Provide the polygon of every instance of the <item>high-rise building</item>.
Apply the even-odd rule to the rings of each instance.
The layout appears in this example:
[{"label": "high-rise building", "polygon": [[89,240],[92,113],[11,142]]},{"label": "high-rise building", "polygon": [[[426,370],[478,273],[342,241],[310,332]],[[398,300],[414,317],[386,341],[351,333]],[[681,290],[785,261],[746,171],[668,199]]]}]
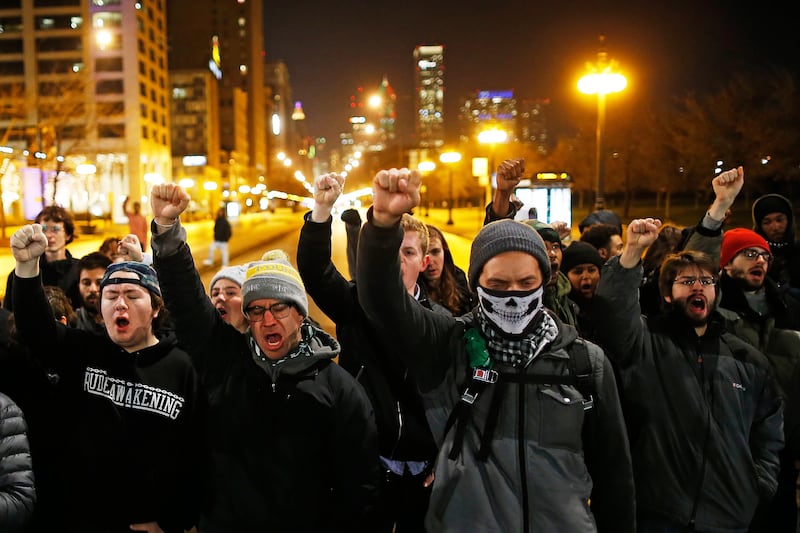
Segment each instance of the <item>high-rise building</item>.
[{"label": "high-rise building", "polygon": [[171,133],[173,161],[173,178],[189,190],[193,197],[201,203],[197,208],[214,217],[221,198],[222,180],[219,162],[220,158],[218,89],[216,75],[207,68],[197,70],[171,71],[169,76],[171,89],[170,110],[172,128]]},{"label": "high-rise building", "polygon": [[517,101],[512,90],[478,90],[463,100],[460,111],[461,140],[476,139],[481,131],[490,128],[500,129],[506,132],[509,142],[518,140],[518,116]]},{"label": "high-rise building", "polygon": [[44,203],[58,203],[78,212],[124,220],[121,210],[122,197],[145,198],[149,188],[147,182],[171,178],[167,72],[166,1],[130,2],[118,0],[65,0],[46,2],[11,0],[3,3],[0,25],[0,99],[9,112],[0,117],[2,140],[13,152],[3,179],[3,207],[11,219],[32,219]]},{"label": "high-rise building", "polygon": [[519,122],[520,142],[532,144],[535,148],[535,151],[541,155],[545,155],[549,153],[553,146],[553,141],[550,134],[548,126],[547,114],[550,104],[549,98],[527,99],[523,98],[520,105]]},{"label": "high-rise building", "polygon": [[182,70],[212,69],[217,75],[219,88],[220,154],[223,175],[229,180],[231,189],[235,191],[240,186],[263,182],[267,171],[267,124],[263,48],[263,0],[168,0],[169,69]]},{"label": "high-rise building", "polygon": [[417,116],[415,120],[417,143],[419,147],[441,147],[445,143],[444,120],[444,75],[445,71],[444,60],[444,45],[419,45],[414,50],[415,72],[415,108]]}]

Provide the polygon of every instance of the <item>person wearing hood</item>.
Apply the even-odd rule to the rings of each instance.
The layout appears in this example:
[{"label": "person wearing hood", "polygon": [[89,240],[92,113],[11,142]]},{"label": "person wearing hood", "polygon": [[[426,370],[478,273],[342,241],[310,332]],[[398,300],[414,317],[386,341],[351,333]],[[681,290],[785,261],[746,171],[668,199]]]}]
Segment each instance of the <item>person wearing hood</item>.
[{"label": "person wearing hood", "polygon": [[16,262],[14,273],[14,312],[16,329],[31,355],[59,375],[59,404],[51,407],[67,411],[70,425],[62,437],[63,456],[71,458],[65,465],[64,515],[57,518],[60,530],[117,533],[133,530],[169,533],[181,533],[197,524],[202,458],[195,443],[202,440],[202,420],[205,414],[205,394],[188,356],[173,339],[156,337],[159,323],[165,319],[161,288],[155,270],[139,262],[122,262],[109,265],[100,282],[100,310],[106,327],[103,336],[64,325],[56,320],[46,298],[39,270],[39,260],[49,241],[40,223],[22,226],[11,236],[11,249]]},{"label": "person wearing hood", "polygon": [[[471,247],[468,277],[471,289],[477,292],[479,303],[469,315],[451,318],[425,309],[407,295],[401,281],[398,253],[403,238],[402,215],[420,204],[421,173],[404,168],[379,171],[373,181],[373,202],[359,240],[357,281],[360,304],[378,332],[394,345],[416,380],[426,408],[426,416],[439,449],[426,527],[431,532],[568,531],[577,533],[634,531],[634,490],[627,436],[612,367],[599,346],[579,338],[574,328],[564,324],[542,305],[544,286],[551,278],[550,261],[542,239],[532,227],[514,220],[499,220],[485,225],[475,237]],[[590,394],[579,382],[569,382],[571,366],[579,356],[587,363],[582,375],[595,392]]]},{"label": "person wearing hood", "polygon": [[305,531],[356,532],[366,530],[376,500],[379,475],[377,432],[373,410],[362,386],[332,359],[339,355],[340,345],[331,335],[316,327],[308,318],[308,301],[302,279],[283,251],[273,250],[246,266],[242,290],[242,312],[249,326],[244,333],[228,325],[206,294],[179,218],[189,205],[190,197],[182,188],[172,183],[153,186],[150,197],[153,216],[151,244],[167,307],[173,315],[176,334],[194,362],[209,395],[208,442],[212,456],[210,468],[210,494],[201,511],[199,530],[208,533],[235,531]]},{"label": "person wearing hood", "polygon": [[767,240],[774,259],[768,275],[777,282],[780,287],[786,290],[790,290],[795,297],[800,298],[800,245],[796,240],[795,218],[792,203],[785,197],[778,194],[767,194],[756,199],[752,206],[753,230]]}]

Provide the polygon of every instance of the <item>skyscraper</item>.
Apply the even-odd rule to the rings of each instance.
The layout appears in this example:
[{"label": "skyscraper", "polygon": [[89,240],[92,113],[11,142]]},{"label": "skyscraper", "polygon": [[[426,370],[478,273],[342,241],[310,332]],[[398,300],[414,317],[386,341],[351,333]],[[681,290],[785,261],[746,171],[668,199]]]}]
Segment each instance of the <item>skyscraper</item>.
[{"label": "skyscraper", "polygon": [[418,146],[434,148],[443,146],[445,141],[444,128],[444,74],[445,70],[444,61],[444,45],[421,45],[414,48],[415,72],[415,108],[417,115],[415,120],[417,141]]},{"label": "skyscraper", "polygon": [[463,100],[460,110],[460,116],[461,138],[466,139],[475,139],[480,132],[488,128],[495,128],[505,131],[508,136],[509,141],[518,140],[518,105],[513,90],[478,90]]},{"label": "skyscraper", "polygon": [[236,188],[235,182],[253,185],[266,175],[267,168],[267,124],[263,48],[263,0],[234,1],[230,0],[169,0],[168,9],[170,69],[189,70],[212,67],[212,41],[217,46],[219,98],[220,142],[223,171],[231,181],[231,187]]},{"label": "skyscraper", "polygon": [[8,133],[6,143],[15,150],[26,150],[27,161],[14,157],[5,192],[20,198],[11,200],[12,219],[20,215],[30,220],[41,207],[41,202],[64,204],[77,213],[91,211],[97,216],[110,215],[122,221],[121,204],[124,195],[139,198],[148,193],[148,180],[169,179],[171,175],[168,98],[166,25],[165,0],[143,2],[64,0],[53,2],[17,1],[4,4],[1,26],[3,41],[0,64],[0,100],[13,112],[0,121],[0,132]]}]

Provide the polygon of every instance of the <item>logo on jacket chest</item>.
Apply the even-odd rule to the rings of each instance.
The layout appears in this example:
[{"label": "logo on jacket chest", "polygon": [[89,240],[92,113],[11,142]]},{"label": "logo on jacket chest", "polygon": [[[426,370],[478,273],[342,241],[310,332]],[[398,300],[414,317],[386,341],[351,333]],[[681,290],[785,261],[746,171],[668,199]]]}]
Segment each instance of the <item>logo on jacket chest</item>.
[{"label": "logo on jacket chest", "polygon": [[184,398],[170,391],[109,376],[107,372],[103,370],[87,367],[84,376],[84,390],[90,394],[106,398],[119,407],[136,410],[144,411],[164,416],[174,420],[178,417],[185,403]]}]

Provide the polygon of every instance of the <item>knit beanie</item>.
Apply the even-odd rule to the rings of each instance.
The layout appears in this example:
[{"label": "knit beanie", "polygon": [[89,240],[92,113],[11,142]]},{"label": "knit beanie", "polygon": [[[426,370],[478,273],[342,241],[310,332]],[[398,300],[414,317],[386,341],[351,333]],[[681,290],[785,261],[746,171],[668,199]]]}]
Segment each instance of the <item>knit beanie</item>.
[{"label": "knit beanie", "polygon": [[[155,270],[151,267],[141,262],[133,261],[125,261],[121,262],[113,263],[107,267],[100,283],[100,288],[101,294],[104,287],[111,284],[133,283],[140,286],[161,297],[161,292],[159,282]],[[137,278],[128,278],[124,277],[110,278],[115,272],[130,272],[136,274]]]},{"label": "knit beanie", "polygon": [[209,286],[209,290],[212,290],[215,284],[222,279],[227,279],[237,284],[241,288],[245,280],[245,265],[235,265],[221,268],[212,279]]},{"label": "knit beanie", "polygon": [[535,229],[544,240],[550,242],[561,242],[557,231],[551,226],[545,223],[535,219],[529,219],[521,221]]},{"label": "knit beanie", "polygon": [[739,252],[748,248],[757,247],[769,252],[770,248],[769,244],[762,236],[751,230],[744,228],[734,228],[723,233],[720,254],[720,268],[728,265]]},{"label": "knit beanie", "polygon": [[246,309],[252,301],[260,299],[273,299],[293,304],[304,317],[308,316],[308,302],[304,286],[300,276],[296,269],[291,265],[288,255],[281,250],[271,250],[262,255],[262,260],[249,263],[246,268],[245,279],[242,285],[242,309]]},{"label": "knit beanie", "polygon": [[559,268],[565,275],[573,268],[582,264],[592,264],[602,269],[604,262],[596,248],[591,244],[581,241],[573,241],[563,252],[563,258]]},{"label": "knit beanie", "polygon": [[470,288],[474,291],[477,287],[479,278],[486,262],[493,257],[501,253],[511,251],[520,251],[530,254],[538,261],[543,280],[550,280],[550,261],[542,237],[531,226],[515,220],[504,219],[489,223],[480,230],[473,240],[470,253],[470,259],[468,273]]},{"label": "knit beanie", "polygon": [[786,215],[791,225],[793,222],[793,215],[791,203],[787,198],[778,194],[767,194],[757,199],[753,204],[752,210],[753,214],[754,229],[760,229],[763,218],[772,213],[782,213]]}]

